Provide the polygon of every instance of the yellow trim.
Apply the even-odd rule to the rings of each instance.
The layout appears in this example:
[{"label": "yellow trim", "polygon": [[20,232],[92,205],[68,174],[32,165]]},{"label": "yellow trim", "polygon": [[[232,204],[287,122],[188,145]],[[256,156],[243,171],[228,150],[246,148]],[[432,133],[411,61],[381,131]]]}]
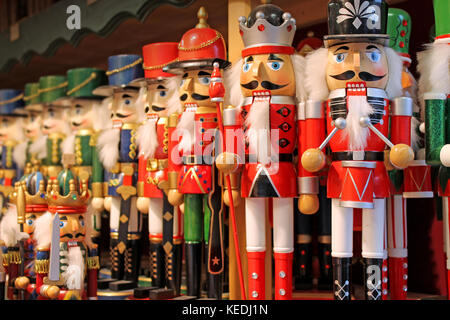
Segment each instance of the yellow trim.
[{"label": "yellow trim", "polygon": [[122,129],[129,129],[131,130],[136,129],[142,125],[139,123],[125,123],[122,125]]},{"label": "yellow trim", "polygon": [[209,46],[216,42],[217,40],[222,39],[223,41],[223,38],[221,34],[217,31],[214,32],[216,32],[216,36],[214,38],[204,42],[199,45],[195,47],[188,48],[184,47],[181,46],[181,42],[179,43],[178,48],[179,50],[184,51],[195,51]]},{"label": "yellow trim", "polygon": [[72,90],[67,91],[66,95],[69,96],[77,91],[78,91],[85,86],[90,82],[97,77],[96,73],[93,72],[89,77],[78,85],[71,89]]},{"label": "yellow trim", "polygon": [[68,84],[67,80],[66,82],[64,82],[56,86],[43,89],[38,89],[38,92],[39,94],[44,93],[55,90],[63,88],[67,86]]},{"label": "yellow trim", "polygon": [[144,63],[143,68],[145,70],[150,70],[148,71],[159,69],[161,69],[166,66],[170,64],[178,61],[179,59],[178,57],[174,59],[173,60],[166,63],[160,64],[161,65],[150,66],[146,66]]},{"label": "yellow trim", "polygon": [[13,98],[7,100],[1,101],[0,102],[0,106],[4,105],[18,101],[24,97],[24,96],[22,93],[17,96]]},{"label": "yellow trim", "polygon": [[202,193],[206,193],[203,188],[197,175],[193,167],[191,167],[187,172],[184,177],[182,181],[181,185],[183,185],[189,174],[191,172],[200,189]]},{"label": "yellow trim", "polygon": [[88,269],[98,269],[100,268],[99,257],[97,256],[93,256],[95,257],[88,257],[87,261],[87,265]]},{"label": "yellow trim", "polygon": [[38,97],[39,96],[39,92],[36,93],[29,96],[23,96],[23,99],[25,102],[33,99]]},{"label": "yellow trim", "polygon": [[49,272],[49,260],[47,259],[43,260],[35,260],[35,272],[38,274],[45,274]]},{"label": "yellow trim", "polygon": [[[142,237],[140,235],[134,234],[127,234],[127,240],[138,240]],[[119,233],[117,232],[110,232],[110,238],[113,239],[118,239],[119,237]]]},{"label": "yellow trim", "polygon": [[177,189],[178,181],[178,172],[174,171],[171,171],[167,173],[168,177],[169,187],[169,189]]},{"label": "yellow trim", "polygon": [[138,59],[132,63],[124,66],[120,68],[117,68],[112,70],[108,70],[106,73],[107,76],[109,76],[113,74],[118,73],[133,67],[137,65],[142,62],[142,58],[140,58]]},{"label": "yellow trim", "polygon": [[94,130],[92,129],[82,129],[78,131],[77,132],[76,136],[85,136],[94,134]]},{"label": "yellow trim", "polygon": [[130,291],[111,292],[107,292],[97,291],[97,296],[103,296],[107,297],[118,296],[128,296],[132,294],[133,294],[133,290],[128,290]]}]

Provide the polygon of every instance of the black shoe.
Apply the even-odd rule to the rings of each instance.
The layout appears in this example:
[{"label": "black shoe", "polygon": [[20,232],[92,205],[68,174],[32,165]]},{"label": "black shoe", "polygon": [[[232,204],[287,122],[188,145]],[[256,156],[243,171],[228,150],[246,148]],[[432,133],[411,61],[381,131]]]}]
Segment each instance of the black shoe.
[{"label": "black shoe", "polygon": [[165,258],[164,260],[165,255],[164,250],[161,243],[150,242],[150,258],[149,256],[150,264],[150,271],[152,282],[152,286],[160,288],[165,288]]},{"label": "black shoe", "polygon": [[332,290],[333,286],[332,260],[331,257],[331,244],[318,243],[318,248],[319,268],[320,272],[318,282],[318,289],[323,290]]},{"label": "black shoe", "polygon": [[313,288],[312,265],[312,260],[311,243],[307,243],[303,244],[295,243],[294,265],[295,289],[300,290],[309,290]]},{"label": "black shoe", "polygon": [[365,298],[367,300],[381,300],[382,296],[382,267],[383,259],[363,258],[364,270],[364,276]]},{"label": "black shoe", "polygon": [[202,260],[202,243],[186,243],[185,246],[186,271],[187,293],[188,296],[193,296],[200,297],[200,284],[201,280]]},{"label": "black shoe", "polygon": [[172,249],[168,256],[166,253],[166,283],[168,288],[174,290],[175,297],[176,296],[180,295],[181,280],[182,262],[182,244],[174,244]]},{"label": "black shoe", "polygon": [[351,262],[351,258],[338,258],[332,257],[333,269],[333,275],[334,283],[333,281],[334,297],[335,300],[351,300],[351,292],[350,294],[351,287],[350,270]]}]

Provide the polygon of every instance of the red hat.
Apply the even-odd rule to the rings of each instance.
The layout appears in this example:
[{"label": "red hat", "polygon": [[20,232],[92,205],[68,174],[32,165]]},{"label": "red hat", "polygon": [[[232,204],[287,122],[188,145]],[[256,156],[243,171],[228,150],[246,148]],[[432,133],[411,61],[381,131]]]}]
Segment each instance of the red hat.
[{"label": "red hat", "polygon": [[187,70],[208,67],[213,68],[213,63],[218,62],[221,68],[225,68],[229,66],[230,62],[226,61],[227,54],[226,49],[226,45],[223,37],[218,31],[211,28],[209,26],[206,22],[207,14],[205,8],[201,7],[198,12],[199,22],[196,27],[185,32],[178,46],[178,61],[170,64],[164,68],[164,71],[174,73],[181,73]]},{"label": "red hat", "polygon": [[159,43],[154,43],[146,45],[142,48],[143,53],[145,76],[146,79],[156,79],[175,76],[173,74],[167,73],[163,71],[163,67],[164,67],[173,62],[177,61],[178,55],[178,42],[161,42]]},{"label": "red hat", "polygon": [[296,51],[303,56],[305,56],[310,52],[314,50],[316,50],[322,47],[324,42],[320,39],[313,36],[308,36],[308,37],[302,40],[296,47]]}]

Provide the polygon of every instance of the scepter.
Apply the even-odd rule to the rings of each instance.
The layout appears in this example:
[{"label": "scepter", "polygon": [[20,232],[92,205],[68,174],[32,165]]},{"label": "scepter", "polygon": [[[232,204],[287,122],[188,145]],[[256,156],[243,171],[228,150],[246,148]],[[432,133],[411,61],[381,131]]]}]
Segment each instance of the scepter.
[{"label": "scepter", "polygon": [[[224,100],[225,90],[222,80],[221,74],[218,61],[213,63],[214,69],[211,78],[209,89],[209,94],[211,98],[211,101],[216,102],[218,124],[220,132],[222,136],[222,150],[225,151],[226,144],[225,141],[225,135],[223,123],[222,118],[222,110],[221,106]],[[246,299],[245,289],[244,282],[241,261],[240,257],[239,242],[237,234],[237,230],[235,216],[234,203],[232,195],[231,182],[230,175],[226,173],[225,179],[229,200],[230,215],[231,219],[233,234],[234,243],[236,252],[236,258],[237,262],[240,285],[241,292],[241,296],[245,301]]]},{"label": "scepter", "polygon": [[[24,231],[25,215],[25,211],[26,204],[24,190],[21,182],[16,182],[17,192],[17,198],[16,202],[17,210],[17,221],[20,227],[20,232],[23,233]],[[25,254],[23,239],[19,241],[19,250],[21,261],[19,268],[19,276],[24,276],[25,262],[24,264]],[[19,290],[21,300],[25,300],[25,293],[23,289]]]}]

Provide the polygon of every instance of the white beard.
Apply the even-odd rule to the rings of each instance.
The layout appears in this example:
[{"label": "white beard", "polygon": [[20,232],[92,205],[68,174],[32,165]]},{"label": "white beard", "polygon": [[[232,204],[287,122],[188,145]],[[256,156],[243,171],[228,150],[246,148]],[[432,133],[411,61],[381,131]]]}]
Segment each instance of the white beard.
[{"label": "white beard", "polygon": [[270,158],[271,154],[277,154],[276,150],[271,150],[270,112],[270,103],[269,99],[262,99],[256,98],[251,107],[245,122],[248,129],[244,137],[249,144],[249,154],[256,154],[259,162],[265,165],[271,162]]},{"label": "white beard", "polygon": [[114,167],[119,157],[120,130],[115,128],[111,129],[108,129],[102,132],[99,136],[97,142],[97,148],[99,152],[99,156],[100,160],[105,168],[105,169],[110,170]]},{"label": "white beard", "polygon": [[72,134],[68,136],[63,140],[62,145],[62,150],[63,154],[74,154],[75,144],[75,135],[73,132]]},{"label": "white beard", "polygon": [[68,267],[66,271],[62,275],[65,280],[66,285],[69,290],[82,290],[84,286],[84,260],[81,251],[80,247],[76,246],[77,247],[68,247]]},{"label": "white beard", "polygon": [[365,128],[360,125],[360,117],[367,117],[374,112],[372,107],[367,101],[367,96],[348,96],[348,113],[346,119],[346,127],[343,131],[342,139],[348,138],[348,146],[349,150],[356,151],[363,150],[367,145],[367,140],[370,135],[370,128]]},{"label": "white beard", "polygon": [[156,126],[158,119],[157,115],[147,120],[143,125],[139,127],[137,135],[137,143],[139,147],[140,155],[143,155],[145,159],[153,158],[157,147],[158,147],[157,127]]},{"label": "white beard", "polygon": [[192,147],[194,143],[195,131],[195,112],[191,111],[186,111],[182,113],[181,118],[176,128],[179,136],[181,135],[181,140],[179,144],[179,148],[183,153],[190,152]]}]

